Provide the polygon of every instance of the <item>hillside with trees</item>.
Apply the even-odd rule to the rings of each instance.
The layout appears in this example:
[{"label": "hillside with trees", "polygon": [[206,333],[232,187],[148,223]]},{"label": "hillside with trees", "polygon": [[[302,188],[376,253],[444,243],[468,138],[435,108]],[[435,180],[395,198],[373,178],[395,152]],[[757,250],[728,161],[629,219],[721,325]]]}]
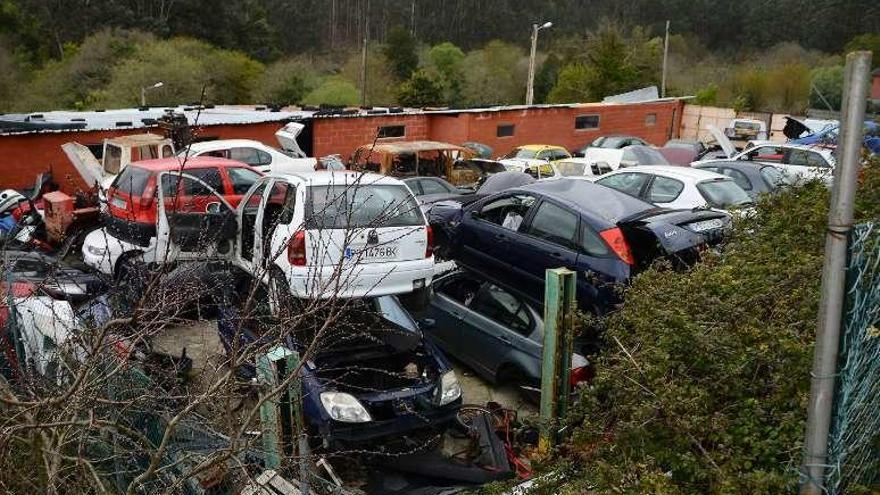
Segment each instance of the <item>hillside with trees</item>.
[{"label": "hillside with trees", "polygon": [[[162,80],[165,86],[149,93],[151,105],[197,101],[203,95],[211,103],[243,103],[353,105],[467,106],[523,102],[531,22],[550,20],[555,25],[541,33],[535,87],[536,102],[596,101],[608,95],[660,83],[665,20],[671,20],[668,90],[669,95],[694,95],[700,103],[726,105],[745,110],[767,110],[797,113],[809,107],[835,108],[839,105],[843,50],[868,47],[880,52],[880,10],[873,1],[829,1],[783,0],[744,7],[741,1],[609,1],[442,0],[429,2],[410,0],[232,0],[221,2],[199,0],[0,0],[0,112],[130,106],[138,103],[140,87]],[[362,47],[367,40],[366,95],[362,95]]]}]

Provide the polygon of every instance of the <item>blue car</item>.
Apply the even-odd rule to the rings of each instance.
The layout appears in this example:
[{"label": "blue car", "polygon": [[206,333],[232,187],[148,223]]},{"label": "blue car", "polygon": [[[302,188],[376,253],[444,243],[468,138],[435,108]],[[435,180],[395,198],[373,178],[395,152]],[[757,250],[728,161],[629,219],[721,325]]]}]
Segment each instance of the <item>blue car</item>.
[{"label": "blue car", "polygon": [[[322,438],[326,446],[342,446],[401,435],[414,430],[429,428],[441,428],[453,419],[461,403],[461,389],[450,363],[432,341],[425,338],[415,321],[394,296],[385,296],[349,302],[344,309],[335,311],[335,323],[318,338],[315,352],[309,356],[301,372],[303,412],[310,429]],[[280,343],[303,354],[329,315],[319,315],[303,320],[299,327],[285,330],[281,338],[275,326],[239,320],[235,309],[222,308],[218,324],[220,339],[229,356],[259,346],[261,353]],[[238,367],[238,375],[249,380],[257,375],[254,364]],[[233,345],[238,335],[238,345]]]},{"label": "blue car", "polygon": [[457,208],[450,202],[431,209],[431,222],[435,229],[445,229],[449,255],[461,265],[513,290],[542,307],[545,271],[550,268],[567,267],[577,272],[577,298],[580,307],[596,314],[604,314],[620,302],[619,285],[629,280],[632,275],[661,256],[688,264],[696,260],[702,247],[720,241],[730,222],[729,214],[709,210],[672,210],[661,208],[621,192],[582,179],[563,178],[544,181],[510,189]]},{"label": "blue car", "polygon": [[[839,124],[827,127],[819,132],[798,138],[789,140],[789,144],[816,145],[837,145],[840,128]],[[865,121],[865,127],[864,146],[872,153],[876,154],[880,153],[880,125],[872,121]]]}]

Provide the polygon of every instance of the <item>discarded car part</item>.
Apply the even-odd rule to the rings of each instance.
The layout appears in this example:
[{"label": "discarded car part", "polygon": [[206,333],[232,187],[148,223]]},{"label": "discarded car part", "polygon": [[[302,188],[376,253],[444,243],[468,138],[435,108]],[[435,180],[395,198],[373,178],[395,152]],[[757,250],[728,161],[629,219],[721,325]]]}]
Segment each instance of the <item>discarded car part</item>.
[{"label": "discarded car part", "polygon": [[[38,291],[55,299],[79,302],[89,299],[103,291],[106,287],[104,281],[96,276],[62,264],[58,258],[40,252],[6,249],[0,259],[5,266],[13,283],[25,283],[33,287],[34,291]],[[5,285],[4,281],[0,279],[0,285]]]},{"label": "discarded car part", "polygon": [[18,206],[20,202],[26,201],[25,196],[12,189],[7,189],[0,192],[0,214],[5,213]]},{"label": "discarded car part", "polygon": [[53,191],[43,195],[44,213],[44,220],[46,232],[46,239],[49,244],[55,246],[62,246],[66,240],[77,237],[81,233],[89,230],[99,223],[100,215],[100,209],[95,206],[88,206],[79,208],[75,208],[75,199],[59,191]]},{"label": "discarded car part", "polygon": [[146,133],[123,136],[105,139],[103,145],[103,153],[99,161],[90,149],[79,143],[71,142],[61,145],[63,150],[88,187],[93,187],[97,185],[99,190],[106,190],[113,181],[116,176],[132,162],[170,157],[174,155],[174,146],[171,140],[159,135]]},{"label": "discarded car part", "polygon": [[489,146],[485,144],[477,142],[463,142],[462,146],[472,150],[475,154],[475,158],[488,159],[492,157],[493,153],[493,149]]},{"label": "discarded car part", "polygon": [[164,132],[165,136],[173,142],[175,149],[180,149],[184,148],[193,142],[193,129],[189,124],[188,120],[185,114],[181,112],[176,112],[172,109],[167,109],[163,115],[157,121],[158,127]]},{"label": "discarded car part", "polygon": [[297,139],[305,127],[304,124],[297,122],[289,122],[276,132],[275,135],[280,145],[281,149],[291,153],[291,156],[295,158],[305,158],[306,154],[302,150],[299,145]]},{"label": "discarded car part", "polygon": [[[297,485],[301,486],[301,482],[295,484],[282,477],[279,473],[272,469],[267,469],[248,484],[239,492],[239,495],[303,495],[304,493]],[[306,495],[311,492],[305,491]]]}]

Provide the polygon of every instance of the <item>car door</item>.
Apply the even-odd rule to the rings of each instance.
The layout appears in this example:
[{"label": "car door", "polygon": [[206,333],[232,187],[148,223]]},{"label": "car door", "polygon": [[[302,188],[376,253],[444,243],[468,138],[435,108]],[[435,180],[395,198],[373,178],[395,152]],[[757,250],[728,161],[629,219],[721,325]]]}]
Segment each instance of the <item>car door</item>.
[{"label": "car door", "polygon": [[509,268],[513,277],[509,280],[518,282],[514,286],[523,290],[533,299],[539,301],[543,299],[545,273],[547,269],[563,267],[573,268],[577,266],[578,253],[576,243],[578,232],[579,218],[577,214],[550,200],[543,199],[536,207],[534,212],[521,229],[522,233],[509,243],[509,257],[512,262]]},{"label": "car door", "polygon": [[540,354],[535,343],[529,340],[528,336],[532,334],[535,324],[524,301],[512,293],[492,283],[486,282],[468,305],[468,309],[462,321],[465,327],[469,330],[462,354],[469,365],[485,376],[493,377],[497,376],[500,366],[506,363],[515,362],[525,354],[530,355],[531,359],[540,359]]},{"label": "car door", "polygon": [[267,178],[260,181],[245,194],[238,207],[237,214],[240,231],[237,241],[239,257],[247,271],[252,271],[256,261],[255,256],[257,241],[257,230],[261,216],[263,204],[267,190],[271,183],[271,179]]},{"label": "car door", "polygon": [[434,320],[434,324],[424,330],[447,352],[461,361],[465,359],[462,355],[471,338],[471,333],[478,330],[465,326],[464,321],[465,315],[469,310],[467,306],[473,300],[483,284],[482,280],[466,272],[458,272],[441,277],[432,284],[433,296],[425,316]]},{"label": "car door", "polygon": [[825,180],[829,182],[832,180],[833,169],[821,154],[814,151],[797,148],[790,148],[784,161],[787,174],[793,182],[803,182],[812,179],[818,179]]},{"label": "car door", "polygon": [[238,231],[238,226],[234,209],[218,192],[199,179],[189,174],[176,172],[162,172],[158,177],[158,209],[157,232],[157,260],[196,259],[215,256],[233,252],[232,245]]},{"label": "car door", "polygon": [[511,277],[512,266],[519,263],[508,255],[508,246],[519,238],[518,230],[536,199],[533,195],[522,193],[512,193],[495,196],[466,211],[458,228],[454,255],[457,260],[479,272],[496,272],[503,277]]}]

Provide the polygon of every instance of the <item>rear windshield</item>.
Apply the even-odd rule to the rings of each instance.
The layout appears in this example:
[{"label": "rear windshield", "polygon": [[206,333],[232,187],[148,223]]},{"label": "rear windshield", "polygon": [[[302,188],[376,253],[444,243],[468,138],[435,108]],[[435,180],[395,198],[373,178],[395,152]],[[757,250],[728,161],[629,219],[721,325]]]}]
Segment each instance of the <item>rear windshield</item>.
[{"label": "rear windshield", "polygon": [[718,208],[729,208],[747,204],[753,202],[747,193],[732,180],[709,180],[697,184],[697,187],[706,201],[711,207]]},{"label": "rear windshield", "polygon": [[120,192],[135,196],[142,195],[151,176],[150,171],[131,165],[124,168],[120,175],[118,175],[113,184],[113,188]]},{"label": "rear windshield", "polygon": [[358,185],[347,185],[310,186],[306,222],[308,228],[350,228],[415,226],[424,225],[424,220],[416,201],[404,185]]},{"label": "rear windshield", "polygon": [[538,153],[536,151],[529,149],[522,148],[518,148],[513,150],[503,157],[501,159],[534,159]]}]

